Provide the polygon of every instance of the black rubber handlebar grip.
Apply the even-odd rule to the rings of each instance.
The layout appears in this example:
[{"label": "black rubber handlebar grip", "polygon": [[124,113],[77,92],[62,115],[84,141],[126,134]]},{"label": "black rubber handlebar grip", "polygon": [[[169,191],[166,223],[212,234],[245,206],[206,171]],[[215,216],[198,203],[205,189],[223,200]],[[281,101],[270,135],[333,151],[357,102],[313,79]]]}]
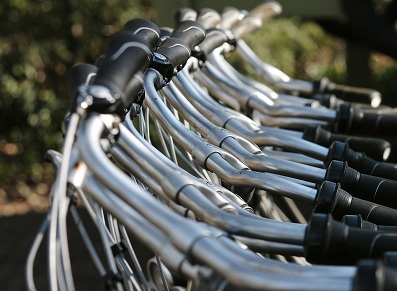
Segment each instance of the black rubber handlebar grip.
[{"label": "black rubber handlebar grip", "polygon": [[[105,56],[98,70],[98,72],[93,84],[105,87],[109,90],[116,101],[109,102],[116,104],[117,100],[121,100],[123,108],[129,108],[132,102],[129,97],[135,98],[138,93],[142,88],[142,84],[136,83],[137,84],[136,88],[132,88],[129,84],[136,74],[140,74],[150,65],[152,56],[150,44],[145,42],[144,38],[136,35],[133,35],[129,32],[121,32],[110,39]],[[97,88],[94,86],[89,89],[93,91]],[[94,97],[97,97],[95,92],[91,92]],[[128,89],[128,95],[124,94]]]},{"label": "black rubber handlebar grip", "polygon": [[190,57],[193,49],[205,39],[206,34],[201,25],[194,21],[183,21],[173,32],[171,36],[161,43],[155,53],[155,61],[152,66],[163,74],[167,79],[171,79],[176,72],[182,68]]},{"label": "black rubber handlebar grip", "polygon": [[380,204],[388,207],[397,209],[397,181],[374,176],[366,175],[359,172],[352,168],[348,167],[346,163],[338,161],[333,161],[328,168],[326,174],[326,180],[335,183],[340,183],[342,189],[343,189],[355,197]]},{"label": "black rubber handlebar grip", "polygon": [[338,85],[330,81],[328,78],[324,77],[313,82],[313,95],[318,93],[333,94],[338,98],[345,101],[352,102],[369,104],[373,107],[378,107],[381,102],[382,98],[381,94],[378,91],[370,89],[357,87]]},{"label": "black rubber handlebar grip", "polygon": [[349,134],[359,134],[375,136],[386,137],[392,137],[397,136],[396,129],[397,119],[397,115],[393,114],[381,114],[370,112],[357,108],[353,108],[351,124],[348,131]]},{"label": "black rubber handlebar grip", "polygon": [[202,61],[206,61],[208,54],[209,54],[215,49],[219,47],[224,43],[228,41],[228,37],[223,31],[218,29],[213,28],[206,31],[206,37],[203,42],[198,45],[193,53],[193,55],[202,60]]},{"label": "black rubber handlebar grip", "polygon": [[371,104],[372,107],[378,107],[381,102],[382,98],[381,94],[378,91],[371,89],[356,87],[333,84],[331,81],[327,86],[325,93],[329,93],[333,94],[338,98],[342,99],[349,102],[364,103]]},{"label": "black rubber handlebar grip", "polygon": [[[359,215],[346,215],[342,218],[341,222],[349,226],[350,227],[354,227],[364,229],[374,230],[378,230],[378,225],[367,221],[363,219],[362,219],[361,215],[357,214]],[[395,228],[397,231],[397,227],[392,227]]]},{"label": "black rubber handlebar grip", "polygon": [[174,16],[175,26],[178,26],[180,22],[188,20],[195,21],[197,18],[197,13],[196,11],[192,9],[187,7],[184,7],[177,10]]},{"label": "black rubber handlebar grip", "polygon": [[343,223],[351,227],[353,227],[371,230],[380,230],[386,232],[396,232],[397,234],[397,226],[389,226],[379,225],[365,220],[360,216],[362,215],[345,215],[341,221]]},{"label": "black rubber handlebar grip", "polygon": [[260,28],[261,28],[263,23],[261,19],[257,17],[253,16],[249,14],[245,18],[240,21],[235,23],[230,29],[235,39],[241,39],[250,34],[256,31]]},{"label": "black rubber handlebar grip", "polygon": [[207,30],[211,28],[215,28],[220,22],[221,21],[221,17],[218,12],[213,9],[209,8],[202,8],[200,10],[196,20],[203,28]]},{"label": "black rubber handlebar grip", "polygon": [[282,9],[280,3],[273,1],[275,2],[267,2],[257,6],[250,11],[242,20],[234,23],[230,28],[233,35],[235,39],[241,39],[250,34],[256,31],[262,27],[264,21],[266,21],[275,16],[281,13]]},{"label": "black rubber handlebar grip", "polygon": [[319,102],[320,104],[321,105],[330,109],[337,109],[342,104],[346,102],[341,99],[337,98],[336,96],[332,94],[323,93],[319,93],[317,94],[313,94],[311,98]]},{"label": "black rubber handlebar grip", "polygon": [[129,32],[133,35],[138,36],[142,38],[144,43],[150,48],[152,48],[157,44],[160,37],[160,30],[158,26],[152,22],[146,19],[138,18],[136,18],[125,23],[123,30]]},{"label": "black rubber handlebar grip", "polygon": [[325,147],[330,147],[334,141],[344,142],[348,143],[350,148],[358,152],[365,152],[366,155],[376,160],[380,161],[385,160],[389,157],[391,148],[391,144],[386,140],[378,138],[362,137],[353,136],[341,134],[334,134],[329,131],[324,129],[317,125],[308,125],[305,129],[303,135],[303,139],[316,143]]},{"label": "black rubber handlebar grip", "polygon": [[241,19],[242,19],[244,15],[243,14],[239,9],[232,7],[227,7],[223,8],[220,15],[221,15],[221,20],[219,24],[221,28],[225,29],[229,29],[237,22]]},{"label": "black rubber handlebar grip", "polygon": [[206,35],[205,30],[200,24],[195,21],[193,21],[187,20],[180,23],[174,30],[171,38],[180,39],[190,50],[194,50],[192,49],[199,44],[204,40]]},{"label": "black rubber handlebar grip", "polygon": [[397,290],[397,271],[394,265],[389,266],[388,264],[378,260],[373,260],[368,259],[360,261],[357,265],[357,270],[353,282],[352,290],[373,291],[382,291],[391,290],[389,291]]},{"label": "black rubber handlebar grip", "polygon": [[367,221],[382,225],[397,225],[397,210],[381,205],[354,197],[340,187],[340,185],[328,181],[324,181],[318,190],[314,201],[313,212],[318,213],[331,213],[336,220],[341,220],[346,215],[355,214],[359,214]]},{"label": "black rubber handlebar grip", "polygon": [[262,21],[266,21],[273,17],[277,16],[278,15],[282,12],[282,7],[278,2],[274,1],[269,1],[264,3],[257,6],[250,11],[250,14],[261,19]]},{"label": "black rubber handlebar grip", "polygon": [[345,161],[348,162],[349,166],[364,174],[380,177],[393,180],[397,180],[397,168],[392,164],[377,161],[370,158],[365,155],[366,154],[355,152],[349,148],[348,144],[336,141],[330,146],[328,154],[324,162],[326,166],[333,160]]},{"label": "black rubber handlebar grip", "polygon": [[354,264],[359,260],[366,258],[379,258],[386,252],[397,250],[397,233],[362,229],[348,226],[340,222],[333,220],[331,215],[321,214],[316,214],[311,217],[307,227],[305,239],[305,257],[309,262],[319,264]]},{"label": "black rubber handlebar grip", "polygon": [[191,51],[187,45],[184,42],[177,38],[170,37],[163,41],[160,46],[156,51],[156,56],[160,55],[170,62],[171,66],[172,66],[171,70],[175,69],[185,64],[191,55]]},{"label": "black rubber handlebar grip", "polygon": [[97,67],[91,64],[81,63],[82,64],[77,64],[70,68],[66,74],[65,78],[66,84],[68,90],[69,104],[69,111],[71,112],[75,110],[79,87],[84,84],[88,84],[92,82],[97,72]]}]

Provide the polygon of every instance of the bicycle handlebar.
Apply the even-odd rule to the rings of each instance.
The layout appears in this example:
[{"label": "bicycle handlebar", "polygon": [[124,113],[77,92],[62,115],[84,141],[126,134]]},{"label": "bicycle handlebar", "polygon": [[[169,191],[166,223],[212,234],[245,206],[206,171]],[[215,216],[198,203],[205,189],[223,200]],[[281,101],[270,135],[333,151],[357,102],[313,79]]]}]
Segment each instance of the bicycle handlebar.
[{"label": "bicycle handlebar", "polygon": [[181,40],[190,50],[193,50],[195,46],[199,44],[204,40],[206,35],[205,30],[198,22],[194,21],[187,20],[182,22],[174,29],[174,30],[171,36],[173,38]]},{"label": "bicycle handlebar", "polygon": [[197,13],[196,11],[192,9],[187,7],[184,7],[177,10],[174,16],[175,26],[179,25],[179,23],[187,20],[191,21],[195,21],[197,17]]},{"label": "bicycle handlebar", "polygon": [[396,273],[395,266],[391,265],[389,266],[379,261],[369,260],[362,260],[357,265],[357,272],[355,276],[354,283],[354,290],[374,290],[378,291],[385,290],[396,290],[397,288],[396,279],[395,281]]},{"label": "bicycle handlebar", "polygon": [[318,191],[314,202],[313,213],[331,213],[336,220],[341,220],[344,215],[355,214],[359,214],[367,220],[382,225],[393,225],[397,224],[397,210],[381,205],[354,197],[347,192],[340,188],[340,185],[328,181],[324,181]]},{"label": "bicycle handlebar", "polygon": [[320,126],[316,125],[308,125],[305,129],[302,138],[309,141],[313,142],[326,147],[330,147],[334,141],[338,141],[348,143],[351,148],[358,152],[365,152],[366,155],[374,159],[379,161],[386,160],[389,156],[391,148],[391,144],[386,140],[378,138],[362,137],[348,135],[336,134],[331,132],[324,129]]},{"label": "bicycle handlebar", "polygon": [[312,216],[307,229],[305,246],[306,258],[309,262],[319,264],[354,264],[359,260],[365,258],[369,258],[380,257],[386,251],[393,251],[397,250],[397,233],[355,228],[333,220],[331,215],[321,214],[316,214]]},{"label": "bicycle handlebar", "polygon": [[254,32],[259,29],[262,25],[262,20],[257,17],[252,16],[248,15],[240,21],[232,26],[230,29],[235,39],[238,39],[243,38],[249,34]]},{"label": "bicycle handlebar", "polygon": [[69,102],[69,111],[72,112],[76,110],[77,101],[79,90],[80,85],[85,84],[89,84],[94,78],[97,72],[98,68],[90,64],[84,63],[75,65],[69,69],[65,77],[66,85],[68,90]]},{"label": "bicycle handlebar", "polygon": [[366,103],[371,104],[372,107],[378,107],[381,102],[382,98],[381,94],[376,90],[358,87],[339,85],[332,82],[327,78],[322,78],[313,82],[313,95],[317,93],[321,93],[332,94],[341,99],[345,101],[361,103]]},{"label": "bicycle handlebar", "polygon": [[198,45],[192,55],[198,58],[202,61],[205,62],[207,59],[207,57],[212,51],[220,46],[229,40],[229,37],[222,30],[213,28],[206,31],[206,37],[203,42],[202,42]]},{"label": "bicycle handlebar", "polygon": [[391,225],[393,226],[385,225],[379,225],[368,221],[363,219],[361,215],[345,215],[341,221],[343,223],[349,226],[363,229],[374,230],[378,230],[386,232],[393,232],[397,233],[397,226]]},{"label": "bicycle handlebar", "polygon": [[249,13],[245,13],[238,11],[234,8],[230,7],[224,10],[222,14],[221,27],[225,29],[231,29],[232,33],[236,39],[240,39],[253,32],[260,28],[265,21],[280,14],[282,10],[281,6],[278,2],[274,1],[270,1],[259,5],[252,9]]},{"label": "bicycle handlebar", "polygon": [[187,20],[180,23],[178,27],[173,30],[172,36],[163,41],[154,54],[154,61],[151,66],[158,71],[169,81],[177,72],[181,70],[191,55],[192,50],[203,41],[206,35],[204,28],[198,23],[194,21]]},{"label": "bicycle handlebar", "polygon": [[348,144],[336,141],[330,146],[328,154],[324,162],[327,167],[332,160],[345,161],[349,164],[349,166],[361,172],[361,173],[376,176],[385,178],[393,180],[397,180],[397,169],[391,164],[386,163],[377,161],[367,157],[362,153],[356,152],[350,149]]},{"label": "bicycle handlebar", "polygon": [[[97,75],[92,85],[88,90],[97,103],[96,110],[100,111],[115,110],[119,106],[121,101],[122,110],[129,107],[138,94],[142,87],[140,79],[137,80],[133,77],[141,73],[150,65],[152,57],[152,48],[158,41],[160,32],[158,27],[147,20],[136,19],[138,21],[132,21],[126,26],[126,30],[117,34],[110,39],[105,56],[99,67]],[[134,62],[129,61],[134,59]]]},{"label": "bicycle handlebar", "polygon": [[123,27],[122,31],[128,32],[133,35],[137,36],[143,39],[143,41],[149,48],[153,48],[157,43],[159,38],[160,31],[158,26],[152,22],[148,20],[140,18],[136,18],[126,22]]},{"label": "bicycle handlebar", "polygon": [[339,161],[332,161],[327,171],[326,176],[326,180],[333,182],[339,182],[342,188],[354,196],[358,198],[377,203],[393,208],[397,207],[396,193],[397,189],[397,181],[385,179],[380,177],[362,174],[354,169],[347,166],[347,163],[337,162]]},{"label": "bicycle handlebar", "polygon": [[237,8],[231,7],[226,7],[222,9],[221,14],[221,20],[219,24],[221,28],[226,29],[230,29],[234,23],[235,23],[240,20],[244,17],[244,13],[243,13],[239,10]]},{"label": "bicycle handlebar", "polygon": [[218,12],[217,13],[214,9],[206,8],[199,9],[200,10],[196,20],[205,30],[207,30],[211,28],[215,28],[218,24],[220,22],[221,18]]},{"label": "bicycle handlebar", "polygon": [[397,123],[397,115],[389,114],[381,114],[370,112],[365,111],[358,108],[353,108],[351,125],[347,132],[350,134],[368,134],[370,131],[372,136],[379,136],[386,137],[395,136],[395,126]]},{"label": "bicycle handlebar", "polygon": [[[363,258],[379,258],[385,251],[397,251],[397,202],[392,198],[397,188],[397,181],[371,176],[366,173],[397,177],[397,169],[390,165],[379,163],[349,149],[348,145],[334,142],[330,149],[301,139],[303,133],[262,127],[249,117],[223,105],[244,109],[248,115],[264,106],[278,118],[318,118],[337,129],[360,130],[357,124],[369,124],[382,133],[391,126],[395,116],[376,114],[342,105],[342,111],[328,110],[310,115],[318,104],[286,97],[277,104],[278,94],[266,96],[266,90],[255,95],[256,88],[229,70],[220,53],[211,51],[224,43],[235,44],[227,31],[213,29],[203,30],[219,23],[219,14],[207,8],[199,13],[198,21],[185,20],[159,43],[160,31],[156,25],[142,18],[127,22],[122,31],[111,38],[104,56],[97,67],[85,64],[72,67],[67,78],[71,108],[75,111],[77,95],[82,101],[78,112],[71,115],[64,146],[64,155],[54,156],[61,167],[52,191],[54,210],[47,218],[50,222],[50,248],[56,271],[50,273],[51,284],[74,286],[68,262],[67,239],[64,230],[68,195],[79,195],[102,233],[109,266],[104,267],[98,258],[96,263],[101,275],[121,277],[118,287],[125,283],[136,289],[148,289],[149,283],[131,273],[127,261],[119,254],[110,254],[123,238],[123,227],[136,228],[132,233],[153,251],[160,255],[166,268],[179,272],[187,279],[216,289],[231,288],[309,290],[339,290],[350,291],[355,288],[364,288],[368,274],[368,286],[393,288],[395,271],[387,266],[362,263],[355,267],[301,266],[297,264],[284,264],[260,257],[246,249],[254,246],[268,254],[284,256],[303,256],[286,258],[297,263],[305,263],[303,255],[312,263],[353,264]],[[213,78],[223,74],[229,77],[208,92],[227,87],[224,92],[231,95],[218,103],[202,88],[190,78],[188,68],[180,72],[187,62],[198,70],[209,55],[208,62],[214,67]],[[253,30],[266,19],[280,12],[280,6],[273,2],[256,7],[242,22],[232,25],[238,37]],[[319,160],[300,158],[303,163],[313,164],[318,168],[281,161],[265,154],[258,146],[243,138],[243,136],[281,153],[300,152]],[[317,127],[311,135],[326,142],[344,137],[326,132]],[[385,153],[390,144],[382,140],[358,139],[367,147],[377,146]],[[150,143],[151,124],[155,125],[164,154]],[[362,228],[349,226],[346,214],[367,219]],[[313,206],[310,222],[306,224],[310,214],[304,216],[296,200]],[[135,100],[143,107],[133,107],[122,125],[120,117]],[[196,15],[187,10],[176,17],[195,19]],[[142,108],[139,122],[140,136],[133,121]],[[180,79],[158,93],[179,72]],[[237,91],[248,95],[229,102]],[[191,93],[192,105],[182,97],[183,93]],[[327,89],[337,92],[342,89],[329,83]],[[244,14],[230,9],[234,20]],[[144,88],[146,99],[143,105],[140,92]],[[189,171],[179,166],[179,160],[188,165]],[[332,159],[346,160],[352,168]],[[159,278],[153,285],[160,288],[161,283]],[[326,170],[322,168],[322,162],[331,166]],[[310,110],[300,109],[304,105],[312,106]],[[95,75],[93,82],[87,76]],[[337,220],[347,220],[345,225]]]},{"label": "bicycle handlebar", "polygon": [[281,14],[282,10],[282,7],[278,2],[274,1],[267,1],[255,7],[249,12],[252,15],[259,18],[263,21],[269,20],[269,19]]}]

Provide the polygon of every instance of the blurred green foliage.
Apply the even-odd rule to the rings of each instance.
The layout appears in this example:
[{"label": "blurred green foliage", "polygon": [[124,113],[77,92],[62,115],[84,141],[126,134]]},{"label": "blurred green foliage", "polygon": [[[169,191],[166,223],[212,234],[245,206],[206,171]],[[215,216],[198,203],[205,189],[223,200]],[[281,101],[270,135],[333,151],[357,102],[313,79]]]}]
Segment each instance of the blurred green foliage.
[{"label": "blurred green foliage", "polygon": [[397,107],[397,62],[387,59],[385,60],[383,56],[379,56],[379,61],[374,60],[374,72],[373,76],[374,80],[374,87],[378,90],[383,94],[383,103],[393,107]]},{"label": "blurred green foliage", "polygon": [[[49,149],[59,150],[62,143],[61,125],[68,108],[67,91],[64,85],[64,75],[69,67],[78,62],[94,63],[105,47],[108,37],[118,31],[127,20],[137,17],[154,19],[155,15],[151,1],[139,0],[62,0],[58,1],[44,0],[3,0],[0,4],[0,167],[0,202],[23,200],[34,204],[38,197],[44,197],[54,176],[54,168],[44,162],[44,153]],[[294,78],[311,79],[326,75],[335,81],[343,83],[345,71],[344,43],[326,34],[318,25],[308,22],[301,22],[298,18],[271,20],[247,41],[263,60],[279,68]],[[397,71],[397,65],[389,59],[375,62],[377,87],[383,91],[394,92],[396,85],[390,85],[395,78]],[[253,75],[253,71],[232,55],[231,59],[238,68],[244,72]]]},{"label": "blurred green foliage", "polygon": [[118,31],[126,21],[136,17],[150,18],[153,11],[147,1],[131,0],[63,0],[59,1],[43,0],[30,1],[26,0],[3,0],[0,4],[0,143],[0,202],[35,199],[35,194],[44,195],[48,190],[48,185],[53,179],[53,166],[44,163],[44,154],[48,148],[59,150],[62,142],[61,124],[68,107],[68,99],[64,82],[64,75],[68,68],[78,62],[94,62],[104,49],[108,36]]},{"label": "blurred green foliage", "polygon": [[[262,60],[278,68],[288,75],[297,79],[310,80],[326,75],[331,79],[337,82],[343,82],[344,76],[346,70],[345,63],[345,55],[344,42],[333,37],[326,33],[320,26],[313,22],[301,21],[301,18],[279,18],[266,23],[262,28],[252,35],[246,41],[248,44]],[[253,70],[246,64],[240,61],[237,56],[231,55],[231,60],[241,70],[252,77],[260,79]]]}]

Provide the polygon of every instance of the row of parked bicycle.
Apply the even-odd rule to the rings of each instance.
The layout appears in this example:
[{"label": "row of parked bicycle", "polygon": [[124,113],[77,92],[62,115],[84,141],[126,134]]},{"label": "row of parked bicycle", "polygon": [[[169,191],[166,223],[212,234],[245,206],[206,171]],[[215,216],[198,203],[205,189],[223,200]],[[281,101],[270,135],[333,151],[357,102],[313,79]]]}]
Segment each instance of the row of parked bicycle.
[{"label": "row of parked bicycle", "polygon": [[[48,233],[49,286],[51,290],[75,290],[68,245],[66,219],[69,212],[75,220],[99,277],[104,278],[106,287],[115,290],[390,290],[396,289],[397,211],[397,166],[386,161],[391,149],[387,137],[393,136],[397,117],[395,110],[381,104],[381,94],[375,90],[337,85],[325,78],[314,81],[296,80],[261,60],[243,39],[282,11],[278,2],[266,2],[248,12],[229,7],[218,13],[210,8],[201,10],[181,9],[176,16],[177,23],[174,29],[162,29],[147,19],[134,19],[126,23],[122,30],[111,38],[104,54],[95,64],[76,64],[67,74],[70,104],[62,153],[50,150],[48,156],[58,168],[58,175],[51,191],[52,206],[29,253],[26,271],[27,287],[35,291],[33,268],[36,254],[44,233]],[[100,234],[104,253],[96,252],[79,218],[77,204],[87,209]],[[224,57],[228,54],[238,54],[263,77],[263,82],[253,80],[237,71]],[[132,247],[136,240],[154,255],[143,268],[139,252]]]}]

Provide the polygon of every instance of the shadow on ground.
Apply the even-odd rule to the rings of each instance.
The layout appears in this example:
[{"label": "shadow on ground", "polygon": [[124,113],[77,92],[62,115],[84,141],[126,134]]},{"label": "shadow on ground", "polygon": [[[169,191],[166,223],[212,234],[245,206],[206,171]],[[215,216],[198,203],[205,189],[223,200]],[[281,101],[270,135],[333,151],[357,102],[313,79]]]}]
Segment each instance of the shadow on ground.
[{"label": "shadow on ground", "polygon": [[[4,217],[0,218],[0,236],[1,240],[0,249],[0,290],[4,291],[27,290],[25,282],[25,266],[28,253],[35,236],[45,216],[44,214],[36,213],[26,213],[28,214],[18,216]],[[86,248],[75,225],[69,221],[68,226],[70,249],[70,254],[76,290],[106,290],[104,282],[99,276],[90,258]],[[49,290],[48,286],[46,252],[44,245],[39,250],[35,265],[35,281],[37,290]],[[85,211],[79,211],[89,234],[93,241],[95,247],[100,253],[104,263],[101,247],[99,235],[88,215]],[[149,255],[146,250],[138,249],[136,253],[145,259]]]}]

